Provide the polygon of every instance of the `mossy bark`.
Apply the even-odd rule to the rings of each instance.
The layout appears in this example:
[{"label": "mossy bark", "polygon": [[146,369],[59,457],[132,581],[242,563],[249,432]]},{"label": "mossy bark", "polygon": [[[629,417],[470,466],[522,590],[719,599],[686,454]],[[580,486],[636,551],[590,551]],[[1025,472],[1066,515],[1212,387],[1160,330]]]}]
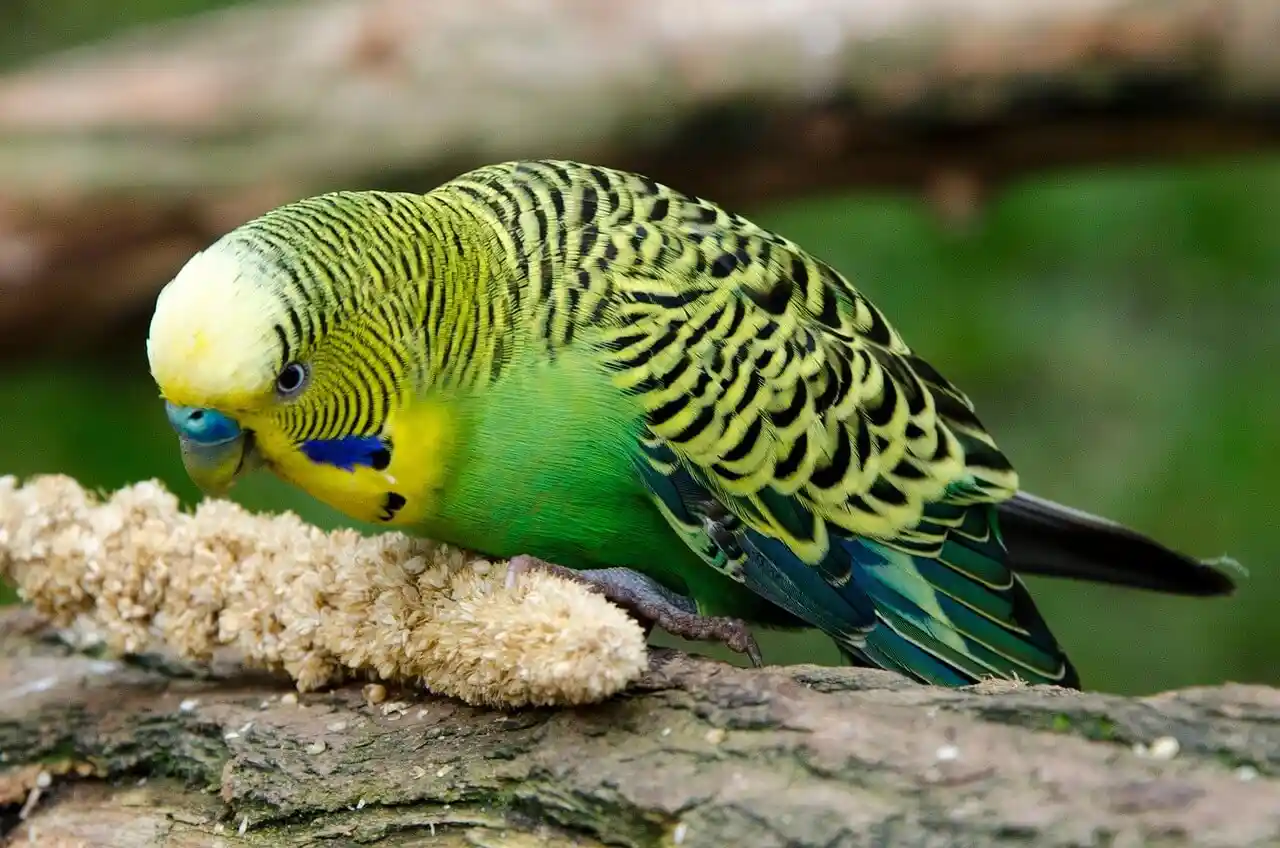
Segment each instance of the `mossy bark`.
[{"label": "mossy bark", "polygon": [[222,671],[202,678],[177,677],[165,666],[75,655],[55,640],[23,609],[0,615],[0,747],[4,763],[0,786],[10,844],[206,845],[217,839],[257,845],[679,846],[1044,845],[1280,845],[1280,690],[1238,685],[1175,692],[1139,699],[1001,684],[960,691],[918,686],[888,672],[803,666],[752,671],[671,652],[656,652],[649,675],[628,694],[592,708],[494,713],[429,695],[401,692],[372,705],[357,686],[294,698],[286,683]]}]

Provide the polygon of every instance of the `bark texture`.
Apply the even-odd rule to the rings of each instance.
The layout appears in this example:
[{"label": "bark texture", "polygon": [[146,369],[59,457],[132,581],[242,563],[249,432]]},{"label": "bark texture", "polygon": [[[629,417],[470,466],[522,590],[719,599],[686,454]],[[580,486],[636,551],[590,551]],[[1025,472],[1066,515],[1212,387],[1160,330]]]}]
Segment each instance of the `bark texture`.
[{"label": "bark texture", "polygon": [[1270,0],[794,0],[753,3],[747,13],[739,0],[477,0],[465,3],[394,0],[297,0],[258,3],[137,33],[99,46],[53,57],[0,79],[0,351],[101,340],[126,317],[146,313],[156,290],[186,257],[235,224],[278,203],[327,188],[387,186],[418,190],[481,162],[517,157],[573,157],[630,168],[734,206],[852,186],[925,190],[947,216],[964,218],[993,184],[1046,168],[1262,150],[1280,142],[1280,7]]},{"label": "bark texture", "polygon": [[394,692],[382,703],[356,686],[295,699],[286,684],[222,672],[199,678],[177,676],[163,664],[126,663],[74,654],[54,642],[28,611],[17,609],[0,616],[0,795],[10,844],[122,846],[237,844],[273,845],[640,846],[1078,846],[1239,846],[1280,844],[1280,690],[1238,685],[1180,691],[1137,699],[1002,684],[961,691],[922,687],[888,672],[803,666],[750,671],[671,652],[655,652],[649,677],[624,696],[593,708],[495,713],[429,695]]}]

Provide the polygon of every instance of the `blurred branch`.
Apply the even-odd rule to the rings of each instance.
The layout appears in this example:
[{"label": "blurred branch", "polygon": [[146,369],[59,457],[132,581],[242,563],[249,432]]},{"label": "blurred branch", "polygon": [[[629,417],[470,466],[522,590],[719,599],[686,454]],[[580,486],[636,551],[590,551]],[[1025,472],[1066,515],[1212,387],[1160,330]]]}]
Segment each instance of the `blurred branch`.
[{"label": "blurred branch", "polygon": [[1280,140],[1280,7],[1271,0],[772,0],[744,6],[741,0],[469,0],[299,0],[252,4],[147,30],[102,45],[55,56],[0,81],[0,346],[91,338],[141,310],[182,259],[225,230],[274,204],[325,188],[377,185],[419,189],[483,161],[546,155],[586,159],[637,170],[733,205],[852,186],[922,190],[949,217],[963,219],[992,186],[1034,171],[1078,165],[1224,154],[1275,147]]},{"label": "blurred branch", "polygon": [[480,846],[826,846],[859,844],[1064,846],[1085,844],[1239,846],[1274,844],[1280,829],[1280,692],[1265,687],[1232,685],[1135,699],[990,683],[967,691],[915,685],[888,671],[802,666],[751,671],[668,652],[655,654],[648,675],[626,694],[588,708],[496,713],[432,695],[380,701],[353,685],[295,698],[279,681],[239,676],[179,679],[164,665],[96,660],[61,648],[25,609],[0,612],[0,670],[7,685],[0,695],[0,836],[10,845],[208,845],[222,838],[259,846],[337,844]]}]

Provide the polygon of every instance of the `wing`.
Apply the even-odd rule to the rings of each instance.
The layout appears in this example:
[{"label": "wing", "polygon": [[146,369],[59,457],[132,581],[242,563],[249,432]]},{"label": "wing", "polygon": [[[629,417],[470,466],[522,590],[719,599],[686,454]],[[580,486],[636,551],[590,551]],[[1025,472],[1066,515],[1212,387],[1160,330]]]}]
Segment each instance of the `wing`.
[{"label": "wing", "polygon": [[707,563],[826,633],[857,658],[935,683],[964,684],[992,675],[1077,686],[1076,675],[1008,565],[993,506],[1017,491],[1017,476],[962,394],[909,348],[880,312],[835,271],[788,241],[701,199],[689,197],[641,176],[567,162],[539,161],[488,166],[452,182],[492,230],[513,271],[510,298],[549,357],[568,343],[595,345],[620,389],[634,396],[646,414],[638,457],[639,472],[672,527]]},{"label": "wing", "polygon": [[614,295],[600,341],[619,386],[637,397],[647,413],[640,473],[669,522],[709,564],[830,635],[856,657],[936,683],[966,684],[991,675],[1077,686],[1075,673],[1012,571],[996,525],[995,506],[1017,489],[1017,476],[960,391],[911,351],[879,311],[835,271],[787,241],[706,204],[687,200],[681,221],[619,221],[602,234],[609,260],[596,266]]}]

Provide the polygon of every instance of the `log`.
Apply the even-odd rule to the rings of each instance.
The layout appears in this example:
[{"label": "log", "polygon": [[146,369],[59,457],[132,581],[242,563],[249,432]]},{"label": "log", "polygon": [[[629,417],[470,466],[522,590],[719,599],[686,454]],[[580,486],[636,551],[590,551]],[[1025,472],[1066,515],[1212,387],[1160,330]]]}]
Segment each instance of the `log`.
[{"label": "log", "polygon": [[1164,160],[1272,149],[1280,139],[1280,8],[1268,0],[766,0],[744,9],[741,0],[470,0],[296,0],[246,5],[129,34],[104,44],[53,56],[0,78],[0,354],[93,343],[115,335],[123,319],[144,317],[156,291],[188,255],[252,215],[300,195],[341,186],[422,189],[481,162],[517,157],[574,157],[632,169],[734,206],[851,187],[926,191],[947,215],[963,219],[992,187],[1032,172],[1090,164]]},{"label": "log", "polygon": [[654,650],[648,675],[624,695],[591,707],[494,712],[438,697],[393,691],[385,701],[356,686],[297,696],[286,681],[214,671],[201,678],[176,676],[170,665],[79,655],[55,640],[33,613],[19,608],[0,613],[0,810],[9,845],[175,846],[243,843],[270,846],[375,844],[389,846],[725,846],[999,845],[1226,846],[1275,845],[1280,838],[1280,689],[1240,685],[1190,689],[1134,699],[1012,684],[987,684],[962,690],[922,686],[886,671],[802,666],[748,670],[670,651]]}]

